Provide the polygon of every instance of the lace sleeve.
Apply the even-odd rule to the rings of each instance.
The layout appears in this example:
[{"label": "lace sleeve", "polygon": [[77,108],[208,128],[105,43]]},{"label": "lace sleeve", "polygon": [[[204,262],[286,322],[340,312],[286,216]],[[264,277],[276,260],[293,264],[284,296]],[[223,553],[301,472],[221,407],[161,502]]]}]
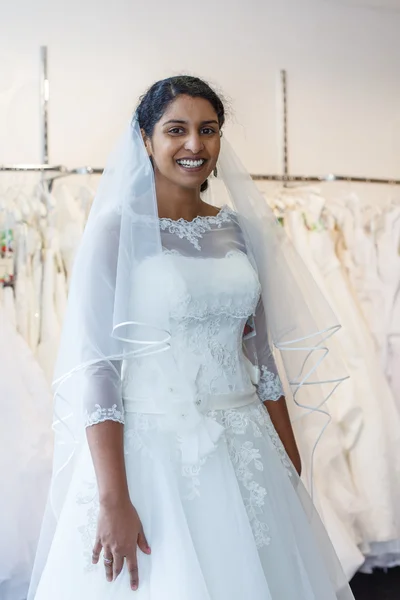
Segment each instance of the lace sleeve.
[{"label": "lace sleeve", "polygon": [[119,223],[105,215],[93,235],[97,237],[87,261],[89,266],[86,271],[86,276],[82,284],[79,307],[80,313],[77,317],[81,330],[77,335],[81,335],[79,361],[88,364],[82,370],[77,388],[80,397],[82,421],[85,428],[108,420],[124,423],[124,414],[121,387],[121,372],[122,360],[112,360],[111,357],[121,355],[121,348],[112,336],[113,326],[113,314],[119,243]]},{"label": "lace sleeve", "polygon": [[124,424],[124,413],[121,390],[121,361],[111,361],[107,362],[100,362],[85,369],[84,378],[84,419],[85,427],[91,426],[109,420]]},{"label": "lace sleeve", "polygon": [[283,387],[278,372],[275,360],[269,343],[265,313],[262,301],[260,299],[256,312],[252,329],[253,331],[244,342],[248,355],[254,354],[255,361],[258,365],[259,369],[258,396],[262,402],[269,400],[274,401],[278,400],[283,394]]}]

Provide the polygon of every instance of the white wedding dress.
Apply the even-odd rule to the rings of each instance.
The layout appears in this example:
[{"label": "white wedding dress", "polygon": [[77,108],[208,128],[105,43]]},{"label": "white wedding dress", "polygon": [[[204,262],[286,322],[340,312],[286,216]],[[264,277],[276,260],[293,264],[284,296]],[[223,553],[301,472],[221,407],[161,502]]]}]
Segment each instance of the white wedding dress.
[{"label": "white wedding dress", "polygon": [[[90,564],[99,507],[94,469],[87,443],[80,452],[46,564],[35,596],[36,600],[122,600],[134,598],[144,600],[349,600],[353,597],[327,535],[307,493],[288,458],[261,400],[277,400],[283,392],[265,334],[259,327],[260,285],[256,273],[247,257],[235,215],[226,207],[215,217],[197,217],[193,222],[160,219],[164,252],[162,256],[147,261],[139,299],[144,312],[156,310],[158,300],[152,292],[152,281],[161,279],[167,291],[172,328],[172,352],[179,369],[195,378],[197,390],[197,407],[189,406],[178,414],[164,413],[165,393],[173,395],[177,390],[164,384],[169,379],[167,352],[131,360],[122,365],[122,394],[112,396],[110,384],[105,393],[94,376],[97,392],[86,405],[87,426],[109,419],[124,423],[125,462],[131,500],[138,512],[152,550],[151,557],[138,553],[140,583],[138,592],[132,593],[126,568],[114,583],[106,583],[103,566]],[[254,314],[261,379],[255,388],[255,371],[243,352],[243,333],[248,317]],[[103,374],[108,382],[119,375],[121,364]],[[99,365],[90,374],[101,374]]]},{"label": "white wedding dress", "polygon": [[[9,311],[0,304],[0,335],[3,342],[0,349],[0,371],[2,384],[1,403],[0,436],[2,448],[0,455],[0,468],[2,475],[2,484],[0,497],[0,600],[25,600],[28,590],[51,473],[52,437],[51,426],[52,400],[50,390],[42,372],[25,340],[17,332],[9,317]],[[9,306],[12,299],[7,293]]]},{"label": "white wedding dress", "polygon": [[[353,393],[346,397],[339,394],[346,386],[341,387],[337,396],[333,398],[332,415],[334,420],[338,422],[344,434],[342,451],[346,456],[354,484],[360,499],[360,511],[356,518],[357,529],[361,534],[359,545],[367,559],[367,564],[390,567],[399,548],[400,518],[398,507],[400,502],[400,460],[398,454],[400,443],[400,417],[392,394],[381,367],[372,337],[355,302],[335,250],[334,232],[326,228],[316,231],[311,228],[318,219],[323,205],[317,199],[310,199],[307,211],[291,213],[288,221],[295,246],[304,259],[313,260],[318,270],[316,280],[330,302],[343,327],[335,339],[341,346],[342,357],[353,385]],[[340,483],[327,475],[327,468],[324,474],[332,485],[332,492]],[[344,509],[343,500],[351,507],[347,498],[344,494],[338,499]],[[310,229],[305,229],[304,218]]]}]

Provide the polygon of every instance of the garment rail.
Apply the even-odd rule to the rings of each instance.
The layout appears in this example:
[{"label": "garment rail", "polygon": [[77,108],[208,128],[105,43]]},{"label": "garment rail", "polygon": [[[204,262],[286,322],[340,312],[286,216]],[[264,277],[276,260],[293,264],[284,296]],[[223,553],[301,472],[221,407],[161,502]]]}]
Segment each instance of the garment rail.
[{"label": "garment rail", "polygon": [[50,173],[48,172],[59,173],[52,177],[45,178],[44,181],[48,184],[48,189],[51,193],[54,181],[59,178],[71,175],[83,175],[103,174],[103,168],[96,168],[88,166],[70,169],[62,165],[34,164],[21,164],[19,165],[0,165],[0,172],[24,172],[26,173],[31,172]]},{"label": "garment rail", "polygon": [[350,176],[329,174],[324,176],[276,175],[252,175],[252,179],[255,181],[272,181],[290,183],[303,183],[314,182],[318,183],[329,182],[365,183],[370,184],[400,185],[400,179],[386,179],[366,177]]},{"label": "garment rail", "polygon": [[[320,176],[286,175],[260,174],[250,175],[254,181],[269,181],[291,183],[309,183],[338,182],[395,185],[400,185],[400,179],[389,179],[329,174]],[[46,181],[50,183],[59,178],[71,175],[101,175],[104,169],[87,166],[70,169],[61,165],[33,164],[19,164],[17,165],[0,165],[0,172],[54,172],[58,174],[53,177],[49,177]]]},{"label": "garment rail", "polygon": [[60,165],[36,164],[20,164],[18,165],[0,165],[0,172],[46,172],[51,171],[58,172],[62,172],[69,171],[64,166]]},{"label": "garment rail", "polygon": [[[0,165],[0,172],[56,172],[60,174],[53,179],[60,177],[77,174],[103,174],[103,168],[95,168],[88,166],[71,169],[61,165],[35,164],[21,164],[19,165]],[[50,181],[54,178],[49,178],[48,181]]]},{"label": "garment rail", "polygon": [[52,177],[47,178],[46,181],[47,182],[49,191],[51,192],[54,183],[57,179],[68,176],[73,175],[101,175],[105,169],[101,168],[96,168],[88,166],[84,166],[86,167],[81,167],[73,169],[66,169],[59,174]]},{"label": "garment rail", "polygon": [[97,174],[101,175],[105,169],[101,168],[96,168],[88,166],[71,169],[64,168],[60,174],[48,179],[48,181],[52,181],[61,177],[78,174],[79,175],[90,175]]}]

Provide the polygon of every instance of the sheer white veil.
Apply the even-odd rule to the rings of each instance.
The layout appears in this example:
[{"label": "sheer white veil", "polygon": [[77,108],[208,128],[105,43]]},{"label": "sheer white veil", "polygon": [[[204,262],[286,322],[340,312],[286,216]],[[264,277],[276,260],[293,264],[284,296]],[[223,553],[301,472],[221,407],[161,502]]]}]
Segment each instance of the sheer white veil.
[{"label": "sheer white veil", "polygon": [[[246,245],[261,282],[267,329],[287,398],[294,428],[302,439],[303,478],[311,494],[313,494],[313,462],[318,443],[330,421],[330,417],[327,402],[338,387],[348,376],[341,358],[330,346],[330,339],[341,327],[333,311],[260,191],[228,142],[223,138],[218,168],[222,184],[228,194],[228,200],[238,215],[238,219],[246,241]],[[217,195],[211,190],[210,198],[217,201]]]},{"label": "sheer white veil", "polygon": [[[101,181],[74,265],[67,309],[54,381],[54,422],[55,446],[52,484],[28,600],[32,600],[53,538],[57,520],[65,500],[80,448],[84,440],[83,403],[85,392],[85,373],[95,365],[116,371],[116,362],[128,357],[159,353],[173,373],[175,368],[169,347],[170,331],[168,303],[158,303],[149,320],[149,305],[144,307],[140,292],[151,274],[147,266],[149,259],[161,257],[163,253],[158,215],[153,169],[142,140],[139,124],[134,117],[111,155]],[[219,183],[224,186],[231,205],[236,212],[245,238],[248,254],[260,278],[268,332],[281,368],[281,375],[296,403],[297,418],[307,418],[315,434],[308,451],[310,463],[318,439],[330,416],[324,404],[346,375],[340,360],[330,352],[329,338],[340,328],[335,316],[259,191],[229,144],[223,139],[218,165]],[[153,281],[152,286],[159,299],[165,294],[162,282]],[[188,392],[186,402],[191,403],[192,397]]]}]

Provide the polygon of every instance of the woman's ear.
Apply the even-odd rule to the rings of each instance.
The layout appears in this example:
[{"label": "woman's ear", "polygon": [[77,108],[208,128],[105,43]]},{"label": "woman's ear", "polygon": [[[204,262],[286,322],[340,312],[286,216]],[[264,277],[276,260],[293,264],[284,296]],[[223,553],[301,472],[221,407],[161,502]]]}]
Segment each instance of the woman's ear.
[{"label": "woman's ear", "polygon": [[143,129],[141,129],[141,133],[143,141],[147,151],[149,157],[153,156],[152,155],[151,141],[150,140]]}]

